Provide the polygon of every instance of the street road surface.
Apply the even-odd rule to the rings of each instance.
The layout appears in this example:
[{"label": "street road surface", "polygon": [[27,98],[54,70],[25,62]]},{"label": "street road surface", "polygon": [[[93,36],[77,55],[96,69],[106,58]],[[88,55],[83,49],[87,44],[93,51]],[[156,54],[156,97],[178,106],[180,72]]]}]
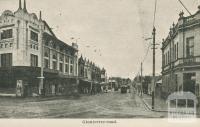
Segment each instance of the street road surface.
[{"label": "street road surface", "polygon": [[3,118],[158,118],[167,117],[167,113],[149,111],[147,107],[144,104],[140,97],[139,97],[132,91],[131,93],[123,94],[119,92],[112,92],[99,94],[90,96],[88,95],[84,95],[79,98],[73,98],[59,97],[37,98],[4,98],[0,97],[0,117]]}]

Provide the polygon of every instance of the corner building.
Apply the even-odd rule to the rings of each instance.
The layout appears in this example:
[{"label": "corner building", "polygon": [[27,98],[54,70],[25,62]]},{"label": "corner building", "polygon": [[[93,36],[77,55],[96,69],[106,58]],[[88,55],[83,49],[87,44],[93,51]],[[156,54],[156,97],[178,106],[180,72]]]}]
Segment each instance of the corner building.
[{"label": "corner building", "polygon": [[166,97],[170,94],[176,91],[186,91],[194,93],[199,99],[199,93],[200,93],[199,89],[200,85],[200,35],[200,7],[199,5],[198,10],[195,14],[185,17],[183,12],[180,12],[179,17],[177,24],[173,24],[166,39],[163,39],[162,46],[162,79],[163,85],[162,92],[164,97]]},{"label": "corner building", "polygon": [[5,93],[20,94],[20,96],[28,96],[39,95],[43,94],[48,96],[49,95],[56,95],[71,94],[73,90],[72,90],[77,82],[78,66],[77,62],[78,56],[78,45],[73,42],[71,46],[62,41],[58,39],[49,26],[46,21],[42,20],[41,13],[40,13],[39,19],[35,13],[29,13],[26,8],[26,1],[24,1],[24,5],[22,9],[21,0],[19,0],[19,7],[17,11],[13,13],[13,12],[9,10],[5,10],[0,17],[0,89]]}]

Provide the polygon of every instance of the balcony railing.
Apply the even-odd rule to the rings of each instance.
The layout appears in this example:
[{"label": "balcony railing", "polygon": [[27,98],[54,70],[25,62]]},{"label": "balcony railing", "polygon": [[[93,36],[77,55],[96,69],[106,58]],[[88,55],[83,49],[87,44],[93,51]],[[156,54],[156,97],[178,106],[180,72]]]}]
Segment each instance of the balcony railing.
[{"label": "balcony railing", "polygon": [[0,43],[13,43],[14,42],[14,38],[10,38],[6,39],[0,40]]},{"label": "balcony railing", "polygon": [[[170,67],[172,68],[178,66],[178,65],[191,66],[196,65],[200,65],[200,56],[191,56],[193,57],[183,58],[179,58],[178,60],[174,61],[163,67],[164,70],[166,70],[170,69]],[[170,66],[171,64],[173,66]]]},{"label": "balcony railing", "polygon": [[195,56],[195,57],[181,58],[178,60],[180,61],[179,64],[183,64],[186,65],[190,64],[191,65],[196,64],[200,64],[200,56]]}]

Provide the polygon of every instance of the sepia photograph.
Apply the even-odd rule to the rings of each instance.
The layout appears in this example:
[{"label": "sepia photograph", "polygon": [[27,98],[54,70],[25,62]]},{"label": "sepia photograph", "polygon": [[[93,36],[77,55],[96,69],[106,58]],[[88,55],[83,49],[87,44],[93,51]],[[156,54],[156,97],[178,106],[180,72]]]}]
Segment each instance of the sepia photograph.
[{"label": "sepia photograph", "polygon": [[[70,125],[64,120],[80,124],[77,126],[116,126],[121,126],[123,120],[132,120],[145,126],[157,119],[157,121],[166,120],[166,123],[195,123],[200,122],[200,8],[200,0],[0,0],[0,120],[15,120],[26,119],[33,123],[35,119],[51,121],[56,120],[63,120],[65,126]],[[141,120],[147,120],[147,122],[138,122]]]}]

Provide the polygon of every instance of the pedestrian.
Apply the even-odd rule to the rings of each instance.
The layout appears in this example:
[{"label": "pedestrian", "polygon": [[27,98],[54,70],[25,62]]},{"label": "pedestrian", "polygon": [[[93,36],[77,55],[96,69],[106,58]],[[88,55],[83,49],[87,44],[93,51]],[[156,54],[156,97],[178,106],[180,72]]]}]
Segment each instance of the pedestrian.
[{"label": "pedestrian", "polygon": [[199,83],[196,83],[195,86],[195,95],[198,96],[199,96]]}]

